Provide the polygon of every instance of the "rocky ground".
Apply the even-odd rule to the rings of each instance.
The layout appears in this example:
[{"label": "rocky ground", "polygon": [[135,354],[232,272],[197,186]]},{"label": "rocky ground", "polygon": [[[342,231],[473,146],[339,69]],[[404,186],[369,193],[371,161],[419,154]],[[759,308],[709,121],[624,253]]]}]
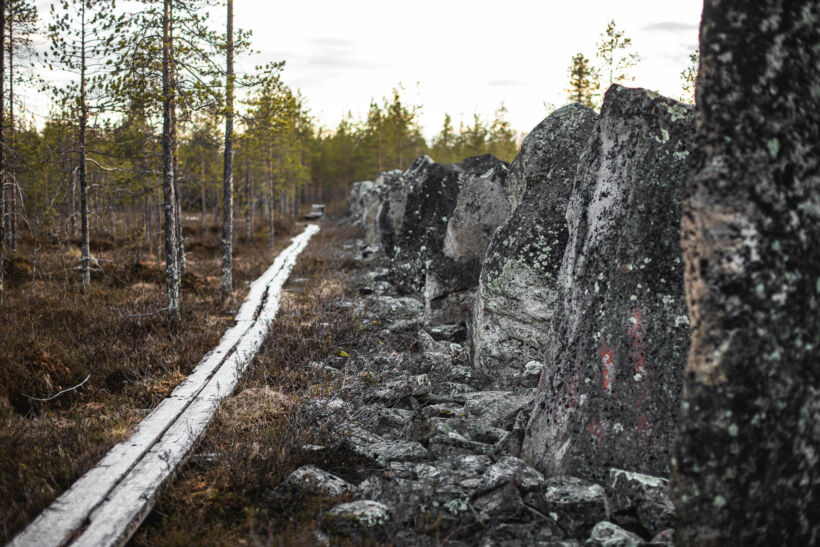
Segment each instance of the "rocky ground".
[{"label": "rocky ground", "polygon": [[407,545],[469,544],[608,545],[666,544],[670,541],[673,510],[665,479],[610,469],[608,482],[596,484],[568,476],[545,476],[518,457],[543,365],[534,361],[525,364],[508,390],[487,389],[494,381],[471,367],[464,323],[423,328],[424,305],[419,298],[400,295],[390,278],[384,259],[366,253],[367,241],[350,241],[337,251],[347,260],[359,263],[345,272],[346,295],[331,302],[334,307],[353,310],[362,328],[373,331],[376,342],[309,363],[310,369],[338,385],[332,397],[309,401],[316,419],[314,443],[301,448],[317,462],[327,462],[330,455],[351,464],[332,467],[334,474],[310,464],[300,467],[269,492],[270,501],[286,509],[311,497],[341,501],[319,512],[316,540],[327,543],[371,541]]}]

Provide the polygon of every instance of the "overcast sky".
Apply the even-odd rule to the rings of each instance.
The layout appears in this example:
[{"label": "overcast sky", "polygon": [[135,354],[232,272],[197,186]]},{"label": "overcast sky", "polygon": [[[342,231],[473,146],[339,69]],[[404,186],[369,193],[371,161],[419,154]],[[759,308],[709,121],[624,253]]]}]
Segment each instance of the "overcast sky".
[{"label": "overcast sky", "polygon": [[[235,26],[252,30],[254,49],[262,51],[258,56],[237,60],[246,71],[269,60],[285,60],[284,81],[294,89],[300,89],[321,125],[334,128],[348,110],[357,118],[364,117],[371,99],[380,100],[401,83],[410,102],[423,105],[422,123],[428,138],[439,131],[445,111],[456,121],[470,122],[475,111],[488,120],[503,100],[509,112],[508,119],[517,131],[527,132],[549,113],[547,105],[561,106],[566,103],[567,67],[576,51],[594,58],[596,43],[610,18],[628,34],[641,58],[634,84],[677,98],[681,91],[680,73],[688,63],[688,54],[697,47],[702,0],[415,0],[404,2],[384,0],[235,0]],[[33,110],[47,110],[48,99],[31,97]],[[49,0],[36,0],[41,16],[47,17]],[[214,13],[214,25],[224,24],[224,8]]]},{"label": "overcast sky", "polygon": [[[301,89],[314,113],[326,125],[333,127],[349,109],[357,117],[364,116],[371,98],[381,99],[401,82],[407,90],[408,98],[423,105],[423,123],[427,136],[437,132],[447,111],[457,120],[471,121],[473,112],[489,118],[503,100],[509,111],[508,118],[517,130],[528,131],[548,113],[543,103],[560,106],[566,102],[567,68],[573,54],[580,51],[592,58],[601,32],[611,18],[630,36],[641,59],[635,84],[678,98],[681,88],[680,73],[688,63],[688,54],[697,47],[702,1],[694,0],[414,0],[406,3],[387,0],[235,0],[236,25],[253,30],[255,46],[265,60],[286,59],[285,80],[291,87]],[[255,64],[245,60],[247,69]]]}]

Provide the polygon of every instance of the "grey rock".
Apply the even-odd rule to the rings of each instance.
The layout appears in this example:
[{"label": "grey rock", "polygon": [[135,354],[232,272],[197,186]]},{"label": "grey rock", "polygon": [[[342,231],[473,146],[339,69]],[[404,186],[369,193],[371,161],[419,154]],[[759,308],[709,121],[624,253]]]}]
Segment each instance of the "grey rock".
[{"label": "grey rock", "polygon": [[464,409],[463,404],[453,403],[439,403],[427,406],[422,409],[422,413],[429,418],[435,417],[452,418],[452,417],[459,418],[466,416]]},{"label": "grey rock", "polygon": [[[450,165],[437,164],[426,156],[417,159],[403,175],[409,189],[405,206],[405,212],[399,233],[395,240],[391,260],[392,279],[399,291],[415,293],[422,292],[429,263],[437,259],[445,258],[443,251],[447,226],[456,206],[459,193],[465,186],[498,165],[501,161],[489,156],[471,158],[458,164]],[[445,284],[450,285],[452,275],[443,275]],[[452,282],[457,282],[454,276]]]},{"label": "grey rock", "polygon": [[381,186],[380,203],[376,222],[379,245],[387,257],[392,255],[395,237],[400,231],[404,216],[407,198],[412,182],[406,179],[399,169],[381,173],[375,182]]},{"label": "grey rock", "polygon": [[579,162],[579,169],[567,212],[570,235],[558,277],[558,290],[550,332],[546,343],[545,370],[523,448],[523,457],[547,474],[563,473],[603,480],[608,467],[615,466],[655,475],[669,475],[669,452],[679,407],[684,364],[689,345],[689,326],[683,288],[683,271],[679,242],[680,212],[694,127],[692,107],[641,89],[629,89],[614,85],[607,92],[601,114]]},{"label": "grey rock", "polygon": [[491,238],[496,229],[508,218],[509,212],[504,193],[504,181],[507,175],[508,164],[492,157],[489,163],[494,163],[487,171],[467,182],[457,198],[456,206],[448,222],[443,249],[444,255],[460,264],[480,264],[483,260]]},{"label": "grey rock", "polygon": [[466,328],[463,322],[459,323],[451,324],[441,324],[430,328],[428,332],[435,341],[443,341],[461,343],[466,340],[467,333]]},{"label": "grey rock", "polygon": [[611,469],[609,487],[611,503],[612,517],[619,524],[618,513],[636,513],[639,524],[651,535],[655,535],[675,525],[675,509],[670,497],[669,481],[662,478],[616,469]]},{"label": "grey rock", "polygon": [[368,445],[364,450],[371,457],[383,466],[386,466],[389,461],[420,461],[428,459],[428,451],[420,443],[413,441],[392,440],[379,442]]},{"label": "grey rock", "polygon": [[305,465],[292,472],[283,483],[276,488],[277,493],[286,493],[292,495],[296,493],[309,496],[319,496],[333,498],[341,497],[349,493],[357,493],[357,487],[340,478],[312,465]]},{"label": "grey rock", "polygon": [[527,362],[520,376],[519,385],[523,387],[537,387],[540,381],[544,368],[544,364],[538,361],[534,360]]},{"label": "grey rock", "polygon": [[522,143],[521,149],[510,167],[505,186],[510,211],[514,211],[522,201],[528,190],[546,182],[571,179],[575,176],[575,164],[563,156],[575,157],[579,155],[596,117],[594,111],[576,103],[559,108],[537,125],[527,136]]},{"label": "grey rock", "polygon": [[[521,151],[510,168],[509,182],[512,216],[495,232],[481,270],[479,286],[470,321],[474,367],[491,373],[497,386],[509,386],[511,376],[517,374],[525,363],[542,358],[556,294],[557,275],[567,242],[568,230],[565,215],[581,151],[591,134],[598,115],[581,105],[570,105],[555,112],[535,128],[525,140]],[[522,202],[518,204],[517,192],[521,192]]]},{"label": "grey rock", "polygon": [[658,534],[652,538],[651,543],[655,545],[673,545],[675,531],[671,528],[663,531]]},{"label": "grey rock", "polygon": [[492,426],[507,429],[512,428],[516,417],[521,410],[531,407],[534,400],[534,390],[524,390],[519,392],[505,391],[483,391],[464,394],[465,400],[465,410],[468,417],[475,418]]},{"label": "grey rock", "polygon": [[543,491],[547,481],[541,473],[518,458],[507,456],[502,458],[496,463],[489,467],[484,473],[482,477],[481,486],[481,490],[490,490],[495,489],[504,484],[512,484],[523,492]]},{"label": "grey rock", "polygon": [[379,296],[371,296],[366,299],[370,307],[378,313],[387,316],[391,319],[405,318],[415,318],[421,316],[423,312],[423,303],[413,298],[409,297]]},{"label": "grey rock", "polygon": [[561,529],[570,537],[583,539],[587,536],[596,523],[609,518],[609,510],[608,501],[603,487],[574,477],[562,476],[548,478],[544,494],[531,493],[526,496],[525,501],[554,520]]},{"label": "grey rock", "polygon": [[411,410],[396,408],[380,408],[377,412],[377,428],[376,432],[381,435],[390,434],[399,435],[404,428],[410,423],[415,413]]},{"label": "grey rock", "polygon": [[572,540],[566,541],[561,540],[562,534],[560,530],[548,521],[523,523],[505,522],[489,526],[484,532],[479,545],[483,547],[515,547],[523,545],[533,545],[539,547],[579,547],[580,543]]},{"label": "grey rock", "polygon": [[472,158],[454,166],[469,173],[463,176],[455,207],[448,222],[443,244],[443,252],[433,257],[427,267],[423,292],[425,301],[425,323],[431,325],[462,322],[467,319],[473,299],[474,289],[477,285],[482,263],[490,240],[497,227],[506,220],[508,213],[503,187],[508,165],[491,155]]},{"label": "grey rock", "polygon": [[641,537],[618,526],[608,521],[602,521],[595,525],[589,538],[584,545],[592,547],[636,547],[646,544]]},{"label": "grey rock", "polygon": [[698,81],[697,144],[682,226],[688,301],[693,330],[678,443],[674,451],[673,491],[679,519],[675,534],[677,545],[807,545],[820,543],[820,449],[820,379],[818,372],[820,337],[820,67],[820,4],[815,0],[760,0],[752,4],[738,0],[705,0],[701,26],[701,74]]},{"label": "grey rock", "polygon": [[446,435],[436,435],[430,438],[428,446],[431,453],[436,457],[449,456],[462,456],[483,455],[490,456],[494,454],[494,449],[493,445],[478,442],[469,440],[457,434],[450,433]]},{"label": "grey rock", "polygon": [[361,500],[353,502],[336,505],[322,515],[321,520],[321,527],[330,534],[357,538],[363,535],[371,535],[382,539],[386,537],[386,533],[391,521],[391,515],[388,507],[381,503],[370,500]]},{"label": "grey rock", "polygon": [[368,245],[378,245],[377,224],[379,211],[381,204],[381,194],[384,184],[371,181],[361,181],[353,184],[351,188],[351,195],[349,201],[349,209],[354,223],[364,228],[366,233],[365,240]]},{"label": "grey rock", "polygon": [[510,483],[505,483],[496,489],[473,500],[472,505],[477,512],[479,520],[486,522],[492,520],[500,521],[525,522],[533,518],[533,512],[525,505],[519,492],[515,485]]}]

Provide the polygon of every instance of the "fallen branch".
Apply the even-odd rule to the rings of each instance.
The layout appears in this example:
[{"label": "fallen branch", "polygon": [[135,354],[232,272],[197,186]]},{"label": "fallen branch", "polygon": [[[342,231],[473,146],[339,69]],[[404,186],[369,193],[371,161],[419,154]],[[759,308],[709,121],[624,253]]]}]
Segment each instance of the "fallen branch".
[{"label": "fallen branch", "polygon": [[157,315],[169,310],[170,308],[166,307],[155,311],[142,314],[136,314],[125,316],[122,315],[119,311],[117,312],[121,319],[126,320],[131,319],[135,319],[152,316]]},{"label": "fallen branch", "polygon": [[52,400],[68,392],[78,389],[84,385],[90,378],[92,374],[89,374],[82,382],[75,386],[70,388],[65,389],[47,398],[39,398],[33,397],[23,394],[28,399],[40,402],[47,402]]}]

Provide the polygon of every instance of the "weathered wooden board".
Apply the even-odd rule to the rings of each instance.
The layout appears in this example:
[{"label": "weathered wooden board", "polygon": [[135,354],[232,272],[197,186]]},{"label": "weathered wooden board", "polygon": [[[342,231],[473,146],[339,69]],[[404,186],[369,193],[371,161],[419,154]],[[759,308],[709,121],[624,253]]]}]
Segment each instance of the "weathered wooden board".
[{"label": "weathered wooden board", "polygon": [[310,224],[277,258],[269,269],[252,284],[247,297],[236,317],[237,324],[226,332],[218,346],[207,355],[187,379],[182,383],[140,423],[128,440],[115,446],[99,463],[76,482],[11,542],[11,546],[65,545],[72,542],[77,545],[119,545],[127,541],[151,509],[160,488],[184,460],[208,426],[219,402],[233,391],[239,378],[265,338],[269,327],[278,310],[281,290],[299,255],[319,228]]}]

